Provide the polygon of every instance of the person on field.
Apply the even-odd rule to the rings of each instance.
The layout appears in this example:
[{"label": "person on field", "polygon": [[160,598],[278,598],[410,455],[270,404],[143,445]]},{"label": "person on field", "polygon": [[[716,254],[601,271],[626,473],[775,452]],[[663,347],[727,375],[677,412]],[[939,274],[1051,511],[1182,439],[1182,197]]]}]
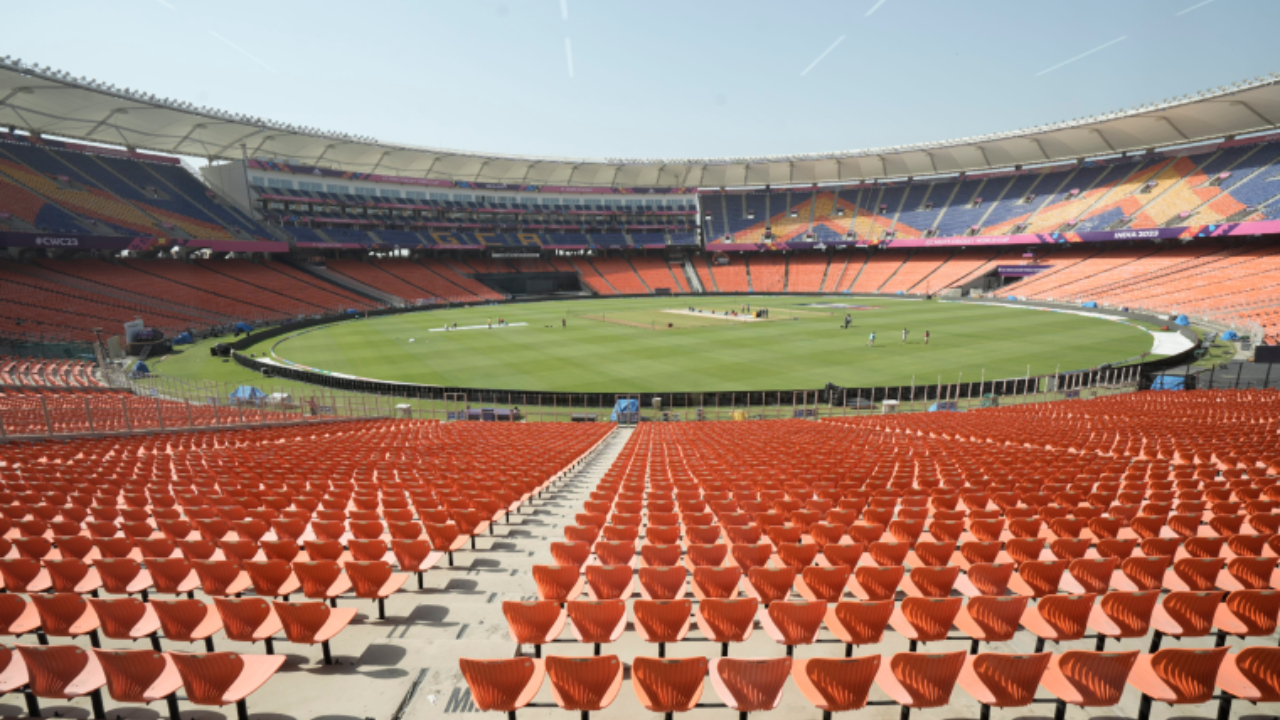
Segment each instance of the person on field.
[{"label": "person on field", "polygon": [[567,320],[566,318],[562,318],[562,329],[567,328]]},{"label": "person on field", "polygon": [[870,334],[869,339],[867,345],[869,347],[873,347],[876,338],[876,334],[873,330]]},{"label": "person on field", "polygon": [[851,325],[851,314],[847,313],[844,320],[844,329],[848,329]]},{"label": "person on field", "polygon": [[924,344],[927,345],[929,344],[930,335],[929,331],[926,330],[924,334]]},{"label": "person on field", "polygon": [[902,332],[902,342],[904,345],[907,341],[908,335],[909,332],[908,329],[904,328]]}]

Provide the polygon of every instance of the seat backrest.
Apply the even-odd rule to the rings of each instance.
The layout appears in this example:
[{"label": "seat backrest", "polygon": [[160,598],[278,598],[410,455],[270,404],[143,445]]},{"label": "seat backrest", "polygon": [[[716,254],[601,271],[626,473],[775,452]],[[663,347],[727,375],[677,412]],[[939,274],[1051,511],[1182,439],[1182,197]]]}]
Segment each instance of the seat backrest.
[{"label": "seat backrest", "polygon": [[765,659],[750,659],[720,658],[715,664],[715,671],[723,685],[736,702],[738,711],[742,713],[775,709],[779,703],[783,688],[791,669],[792,657]]},{"label": "seat backrest", "polygon": [[653,712],[665,713],[689,710],[695,705],[701,696],[708,667],[707,657],[697,657],[674,659],[661,659],[649,657],[636,657],[632,664],[632,683],[638,699],[645,708]]},{"label": "seat backrest", "polygon": [[280,619],[287,638],[293,643],[311,643],[328,620],[331,613],[329,606],[323,602],[290,603],[275,601],[271,605]]},{"label": "seat backrest", "polygon": [[755,598],[735,599],[709,599],[699,602],[698,611],[704,622],[713,633],[712,641],[721,643],[741,641],[754,624],[758,608],[758,602]]},{"label": "seat backrest", "polygon": [[374,597],[393,575],[393,569],[389,562],[380,561],[358,561],[346,562],[343,566],[353,586],[354,591],[358,597]]},{"label": "seat backrest", "polygon": [[552,557],[557,565],[581,567],[589,558],[591,554],[591,546],[584,542],[565,542],[557,541],[551,543],[550,549]]},{"label": "seat backrest", "polygon": [[1034,699],[1040,680],[1049,664],[1052,654],[1047,652],[1027,655],[995,653],[983,653],[975,656],[972,661],[972,672],[995,697],[995,707],[1020,707],[1028,705]]},{"label": "seat backrest", "polygon": [[803,690],[806,681],[823,700],[827,712],[841,712],[859,709],[866,705],[870,689],[880,665],[880,655],[844,659],[824,658],[814,658],[795,662],[792,669],[793,677]]},{"label": "seat backrest", "polygon": [[1157,651],[1151,658],[1151,669],[1174,692],[1177,702],[1193,704],[1205,703],[1211,699],[1219,670],[1229,650],[1226,646],[1209,649],[1168,648]]},{"label": "seat backrest", "polygon": [[234,598],[214,597],[215,606],[222,620],[226,636],[233,640],[245,642],[255,642],[254,633],[272,614],[271,605],[263,598]]},{"label": "seat backrest", "polygon": [[959,566],[936,567],[925,566],[912,569],[909,576],[912,582],[923,596],[936,598],[949,596],[959,575],[960,570]]},{"label": "seat backrest", "polygon": [[743,574],[742,569],[737,567],[695,567],[693,574],[693,583],[707,598],[727,599],[737,597],[739,584]]},{"label": "seat backrest", "polygon": [[1249,636],[1263,636],[1272,634],[1277,626],[1277,617],[1280,612],[1280,591],[1272,590],[1237,590],[1227,596],[1225,604],[1227,610],[1244,624]]},{"label": "seat backrest", "polygon": [[778,629],[786,645],[808,644],[814,640],[826,614],[827,606],[826,601],[808,602],[803,600],[793,602],[774,602],[767,607],[767,612],[770,619]]},{"label": "seat backrest", "polygon": [[832,565],[843,566],[851,568],[856,566],[865,549],[864,544],[856,542],[848,545],[829,543],[823,547],[822,556]]},{"label": "seat backrest", "polygon": [[132,639],[129,634],[146,613],[147,604],[136,598],[107,599],[90,598],[88,601],[99,620],[104,634],[108,637],[124,639]]},{"label": "seat backrest", "polygon": [[790,567],[779,568],[751,567],[748,572],[748,581],[760,598],[761,602],[767,605],[778,600],[784,600],[789,596],[797,574],[795,569]]},{"label": "seat backrest", "polygon": [[617,598],[613,600],[585,601],[569,601],[566,607],[569,619],[582,637],[583,642],[599,643],[610,642],[619,623],[626,621],[626,602]]},{"label": "seat backrest", "polygon": [[838,602],[843,594],[849,579],[852,574],[852,568],[845,566],[832,566],[826,567],[811,566],[805,567],[802,574],[805,583],[813,593],[816,598],[830,602]]},{"label": "seat backrest", "polygon": [[164,674],[169,665],[164,655],[153,650],[108,650],[94,649],[94,655],[103,669],[110,697],[119,702],[144,703],[150,699],[146,697],[146,692],[156,680]]},{"label": "seat backrest", "polygon": [[535,565],[532,569],[533,578],[543,599],[551,599],[564,600],[577,584],[580,576],[579,569],[573,566],[557,566]]},{"label": "seat backrest", "polygon": [[518,658],[502,660],[477,660],[462,658],[459,662],[460,669],[472,692],[472,698],[478,708],[485,711],[513,712],[529,702],[537,688],[529,688],[530,683],[541,670],[539,665],[529,658]]},{"label": "seat backrest", "polygon": [[854,572],[855,578],[870,600],[880,600],[893,598],[901,581],[905,574],[905,568],[900,565],[892,566],[878,566],[864,565],[856,568]]},{"label": "seat backrest", "polygon": [[639,569],[639,581],[641,585],[651,598],[658,599],[674,599],[683,592],[688,572],[682,567],[649,567]]},{"label": "seat backrest", "polygon": [[876,601],[843,601],[828,610],[827,623],[836,622],[850,635],[851,645],[872,645],[880,642],[895,607],[895,602],[891,599]]},{"label": "seat backrest", "polygon": [[952,626],[955,618],[961,608],[963,600],[959,597],[936,598],[906,597],[900,605],[901,614],[916,631],[918,635],[917,640],[930,641],[945,639]]},{"label": "seat backrest", "polygon": [[972,619],[984,632],[986,641],[1010,641],[1018,628],[1020,620],[1029,600],[1023,596],[979,596],[970,599],[967,604],[966,611]]},{"label": "seat backrest", "polygon": [[1234,659],[1236,668],[1242,677],[1252,684],[1260,694],[1259,701],[1274,702],[1280,699],[1280,648],[1274,647],[1252,646],[1241,649]]},{"label": "seat backrest", "polygon": [[193,633],[212,609],[200,600],[184,599],[177,600],[152,600],[151,605],[158,617],[165,637],[169,639],[184,641],[191,641]]},{"label": "seat backrest", "polygon": [[193,654],[175,653],[170,655],[180,674],[189,701],[198,704],[217,705],[224,704],[223,698],[240,677],[244,667],[244,661],[238,653],[230,652],[216,652],[204,654]]},{"label": "seat backrest", "polygon": [[1138,587],[1145,590],[1158,589],[1162,587],[1165,573],[1172,563],[1172,556],[1126,557],[1120,564],[1121,573]]},{"label": "seat backrest", "polygon": [[1138,637],[1146,634],[1155,605],[1159,598],[1161,592],[1153,590],[1134,592],[1111,592],[1103,596],[1100,602],[1101,611],[1121,629],[1121,637]]},{"label": "seat backrest", "polygon": [[960,651],[946,654],[898,653],[890,658],[890,668],[894,676],[911,698],[913,708],[925,708],[940,707],[948,704],[952,691],[965,662],[965,652]]},{"label": "seat backrest", "polygon": [[1080,693],[1082,700],[1081,705],[1088,707],[1109,707],[1119,702],[1129,675],[1139,655],[1139,651],[1119,652],[1075,651],[1064,652],[1058,659],[1058,667],[1064,678]]},{"label": "seat backrest", "polygon": [[685,627],[689,624],[693,604],[687,599],[665,600],[640,600],[634,601],[632,608],[637,626],[643,627],[651,642],[673,642],[678,640]]},{"label": "seat backrest", "polygon": [[55,698],[74,696],[81,693],[68,693],[67,689],[72,683],[90,663],[96,663],[95,659],[82,648],[72,645],[42,646],[18,645],[18,650],[27,668],[30,689],[36,696]]},{"label": "seat backrest", "polygon": [[40,617],[42,630],[48,635],[57,636],[67,636],[76,622],[85,614],[93,612],[86,599],[74,593],[56,593],[51,595],[41,594],[34,594],[30,596]]},{"label": "seat backrest", "polygon": [[632,568],[628,565],[591,565],[586,567],[585,573],[586,581],[597,599],[608,600],[623,598],[624,591],[629,595],[634,576]]},{"label": "seat backrest", "polygon": [[1081,639],[1086,629],[1088,619],[1098,595],[1092,594],[1083,595],[1052,595],[1040,598],[1037,602],[1035,610],[1047,624],[1055,630],[1059,638],[1063,640]]},{"label": "seat backrest", "polygon": [[587,712],[601,710],[612,702],[622,681],[623,665],[615,654],[595,657],[565,657],[549,656],[545,661],[547,677],[551,683],[554,702],[563,709]]},{"label": "seat backrest", "polygon": [[1214,616],[1226,593],[1222,591],[1178,591],[1167,594],[1161,603],[1163,610],[1182,627],[1185,635],[1190,636],[1206,635],[1211,629]]}]

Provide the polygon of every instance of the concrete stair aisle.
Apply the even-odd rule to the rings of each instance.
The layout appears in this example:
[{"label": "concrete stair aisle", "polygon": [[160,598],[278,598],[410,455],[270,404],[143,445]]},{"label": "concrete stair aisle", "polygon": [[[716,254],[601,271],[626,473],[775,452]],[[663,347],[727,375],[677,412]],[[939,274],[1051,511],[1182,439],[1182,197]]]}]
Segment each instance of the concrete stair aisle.
[{"label": "concrete stair aisle", "polygon": [[681,264],[683,272],[687,280],[692,293],[697,294],[701,294],[705,293],[705,289],[690,259],[686,256]]}]

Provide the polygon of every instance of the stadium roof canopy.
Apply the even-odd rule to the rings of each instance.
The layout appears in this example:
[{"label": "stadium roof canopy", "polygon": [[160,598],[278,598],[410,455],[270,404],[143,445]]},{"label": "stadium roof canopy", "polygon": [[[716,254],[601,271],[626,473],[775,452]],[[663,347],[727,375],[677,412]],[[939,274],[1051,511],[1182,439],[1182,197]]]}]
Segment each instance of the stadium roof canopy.
[{"label": "stadium roof canopy", "polygon": [[415,146],[285,124],[171,100],[4,58],[0,60],[0,126],[91,142],[173,154],[229,160],[245,157],[267,157],[346,171],[463,181],[544,185],[635,187],[731,187],[845,182],[978,171],[1073,160],[1194,143],[1280,128],[1280,74],[1121,111],[1016,131],[905,146],[789,156],[663,159],[569,158],[504,155]]}]

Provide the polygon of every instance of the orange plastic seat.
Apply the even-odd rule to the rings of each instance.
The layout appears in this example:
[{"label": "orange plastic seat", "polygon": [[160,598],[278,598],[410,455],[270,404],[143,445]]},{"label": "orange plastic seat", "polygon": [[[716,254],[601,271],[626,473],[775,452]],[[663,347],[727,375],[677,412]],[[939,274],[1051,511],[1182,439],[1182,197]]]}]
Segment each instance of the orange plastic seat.
[{"label": "orange plastic seat", "polygon": [[555,564],[562,566],[575,566],[581,568],[587,561],[592,553],[590,545],[584,542],[551,542],[550,551]]},{"label": "orange plastic seat", "polygon": [[1116,569],[1121,560],[1114,558],[1082,558],[1071,560],[1066,572],[1062,578],[1059,586],[1062,592],[1072,594],[1105,593],[1109,588]]},{"label": "orange plastic seat", "polygon": [[657,643],[659,648],[659,658],[665,657],[665,643],[683,641],[691,627],[692,602],[686,599],[679,600],[636,600],[632,607],[637,633],[644,642]]},{"label": "orange plastic seat", "polygon": [[550,600],[537,601],[503,601],[503,612],[508,624],[509,633],[516,645],[531,644],[535,649],[535,657],[541,657],[541,645],[554,641],[562,632],[567,621],[567,613],[560,603]]},{"label": "orange plastic seat", "polygon": [[1139,651],[1119,652],[1094,652],[1073,650],[1052,657],[1041,680],[1041,686],[1056,697],[1057,703],[1054,720],[1064,720],[1067,704],[1083,707],[1112,707],[1119,702],[1129,675],[1139,656]]},{"label": "orange plastic seat", "polygon": [[289,595],[301,590],[301,584],[295,575],[291,565],[282,559],[261,561],[251,561],[243,564],[243,570],[252,586],[255,594],[262,597],[283,598],[287,600]]},{"label": "orange plastic seat", "polygon": [[1263,702],[1273,703],[1280,701],[1280,648],[1255,646],[1241,649],[1239,654],[1225,656],[1214,684],[1225,693],[1220,701],[1218,716],[1225,718],[1230,716],[1231,700],[1237,698],[1254,703]]},{"label": "orange plastic seat", "polygon": [[274,654],[273,637],[283,629],[281,621],[268,601],[261,598],[227,598],[219,597],[214,599],[215,606],[222,621],[225,634],[230,640],[252,643],[263,641],[268,655]]},{"label": "orange plastic seat", "polygon": [[640,547],[640,567],[672,567],[679,564],[683,551],[682,546],[676,543],[666,544],[654,544],[647,542]]},{"label": "orange plastic seat", "polygon": [[613,541],[603,540],[596,543],[592,548],[599,564],[603,565],[614,566],[624,565],[634,567],[638,562],[634,542],[628,541]]},{"label": "orange plastic seat", "polygon": [[754,627],[759,603],[755,598],[737,599],[720,599],[706,598],[699,603],[695,616],[695,621],[700,631],[707,639],[722,644],[722,657],[727,657],[729,643],[742,642],[749,638]]},{"label": "orange plastic seat", "polygon": [[61,593],[84,594],[95,593],[104,585],[96,568],[79,559],[63,559],[61,560],[44,560],[44,567],[48,571],[54,592]]},{"label": "orange plastic seat", "polygon": [[900,566],[904,565],[907,554],[911,549],[911,544],[904,542],[895,542],[880,541],[870,543],[867,547],[867,553],[878,566]]},{"label": "orange plastic seat", "polygon": [[1155,607],[1160,595],[1159,591],[1114,592],[1104,595],[1096,606],[1092,609],[1087,623],[1088,627],[1098,633],[1097,650],[1102,651],[1108,638],[1117,639],[1143,637],[1147,634]]},{"label": "orange plastic seat", "polygon": [[900,634],[909,640],[910,651],[915,652],[918,643],[936,641],[945,639],[962,607],[962,599],[958,597],[952,598],[935,598],[907,597],[899,605],[890,617],[889,624]]},{"label": "orange plastic seat", "polygon": [[1277,617],[1280,612],[1280,591],[1272,590],[1240,590],[1228,594],[1226,600],[1215,611],[1213,626],[1218,629],[1217,646],[1224,645],[1227,634],[1239,637],[1257,637],[1268,636],[1275,632],[1277,624]]},{"label": "orange plastic seat", "polygon": [[1188,557],[1175,560],[1172,567],[1166,573],[1163,579],[1163,587],[1170,591],[1203,591],[1212,590],[1217,587],[1217,579],[1225,564],[1225,559],[1220,557],[1204,558],[1196,558]]},{"label": "orange plastic seat", "polygon": [[694,569],[692,577],[692,589],[695,596],[700,602],[710,599],[730,599],[738,597],[740,582],[744,573],[740,568],[736,567],[699,567]]},{"label": "orange plastic seat", "polygon": [[791,669],[791,678],[806,700],[822,711],[824,720],[831,720],[832,713],[861,709],[866,706],[870,689],[881,663],[879,655],[858,658],[840,659],[818,658],[794,660]]},{"label": "orange plastic seat", "polygon": [[1145,557],[1136,556],[1122,559],[1119,572],[1113,574],[1111,587],[1118,591],[1134,592],[1144,590],[1157,590],[1162,588],[1166,574],[1173,561],[1172,556],[1153,556]]},{"label": "orange plastic seat", "polygon": [[937,655],[911,652],[894,654],[887,662],[882,661],[876,675],[875,683],[891,700],[902,707],[901,719],[908,720],[911,708],[930,708],[946,706],[965,663],[966,653],[956,652]]},{"label": "orange plastic seat", "polygon": [[271,605],[283,627],[286,638],[292,643],[303,644],[322,644],[324,664],[328,665],[332,663],[329,641],[348,625],[356,617],[356,610],[352,608],[331,608],[323,602],[293,603],[275,601]]},{"label": "orange plastic seat", "polygon": [[94,647],[99,647],[98,637],[99,617],[87,600],[74,593],[58,593],[51,595],[31,595],[31,602],[40,618],[40,628],[46,636],[72,638],[87,634]]},{"label": "orange plastic seat", "polygon": [[150,573],[155,591],[159,593],[179,595],[186,594],[190,597],[194,597],[194,590],[200,587],[200,581],[193,568],[190,561],[182,557],[160,558],[148,560],[147,568]]},{"label": "orange plastic seat", "polygon": [[238,720],[248,720],[246,698],[267,682],[284,663],[285,656],[242,655],[230,652],[191,654],[175,653],[170,655],[181,676],[188,701],[198,705],[220,706],[235,703]]},{"label": "orange plastic seat", "polygon": [[965,611],[957,614],[953,622],[956,628],[971,639],[970,655],[977,655],[980,642],[1010,642],[1018,628],[1029,599],[1023,596],[1012,596],[1000,597],[980,596],[971,598],[965,606]]},{"label": "orange plastic seat", "polygon": [[551,685],[553,700],[559,708],[580,712],[583,720],[588,718],[590,712],[605,709],[616,699],[623,681],[623,664],[616,655],[595,657],[548,657],[545,661],[546,674]]},{"label": "orange plastic seat", "polygon": [[108,693],[116,702],[149,704],[158,700],[164,700],[168,706],[171,720],[180,717],[176,692],[182,688],[182,679],[172,658],[167,654],[152,650],[95,650],[94,655],[104,674]]},{"label": "orange plastic seat", "polygon": [[684,561],[685,567],[691,571],[699,567],[719,567],[724,565],[729,551],[729,546],[724,544],[692,544],[688,546]]},{"label": "orange plastic seat", "polygon": [[47,570],[43,568],[40,560],[28,558],[5,558],[0,560],[0,575],[3,579],[4,587],[8,592],[40,593],[49,590],[52,586],[52,581]]},{"label": "orange plastic seat", "polygon": [[653,600],[672,600],[684,597],[688,572],[682,567],[651,567],[639,569],[638,577],[642,598]]},{"label": "orange plastic seat", "polygon": [[191,563],[193,568],[200,580],[201,589],[208,595],[212,597],[236,596],[248,589],[252,584],[247,573],[242,570],[239,560],[196,560]]},{"label": "orange plastic seat", "polygon": [[845,566],[811,566],[804,569],[801,577],[796,579],[795,588],[802,598],[811,601],[822,601],[832,603],[839,602],[845,591],[852,573],[852,568]]},{"label": "orange plastic seat", "polygon": [[730,549],[730,554],[734,562],[745,572],[753,568],[766,567],[772,555],[772,546],[765,544],[733,544]]},{"label": "orange plastic seat", "polygon": [[582,592],[585,585],[585,580],[580,573],[578,568],[573,566],[557,566],[535,565],[532,569],[532,575],[537,587],[538,598],[544,600],[554,600],[561,603],[565,603],[576,599]]},{"label": "orange plastic seat", "polygon": [[1224,646],[1212,649],[1164,649],[1152,654],[1139,655],[1128,677],[1128,683],[1142,693],[1137,720],[1148,720],[1153,700],[1173,705],[1206,703],[1211,699],[1219,671],[1228,651]]},{"label": "orange plastic seat", "polygon": [[[982,706],[980,720],[990,720],[990,707],[1026,707],[1032,703],[1039,684],[1050,662],[1051,653],[1040,653],[1028,655],[993,653],[982,653],[968,656],[958,677],[959,686]],[[1025,604],[1027,598],[1018,598]]]},{"label": "orange plastic seat", "polygon": [[213,636],[224,627],[220,617],[215,611],[213,607],[198,600],[180,599],[170,601],[154,600],[150,603],[159,620],[165,639],[186,642],[203,641],[208,652],[214,652]]},{"label": "orange plastic seat", "polygon": [[351,580],[336,561],[328,560],[317,560],[319,561],[293,562],[292,568],[301,585],[305,597],[317,600],[329,600],[331,606],[336,608],[336,598],[351,590],[352,586]]},{"label": "orange plastic seat", "polygon": [[908,596],[933,598],[948,597],[955,585],[960,573],[960,568],[956,566],[939,567],[921,566],[911,570],[902,581],[901,588]]},{"label": "orange plastic seat", "polygon": [[1153,637],[1148,653],[1154,653],[1159,649],[1162,637],[1166,635],[1177,638],[1207,636],[1212,629],[1214,614],[1227,593],[1220,591],[1196,592],[1183,591],[1169,593],[1153,610],[1151,621]]},{"label": "orange plastic seat", "polygon": [[644,708],[652,712],[662,713],[670,720],[674,713],[691,711],[701,697],[708,668],[707,657],[695,657],[670,660],[637,656],[632,663],[631,674],[632,685],[637,699]]},{"label": "orange plastic seat", "polygon": [[827,611],[827,603],[823,601],[800,601],[798,602],[775,602],[766,606],[765,611],[760,617],[761,625],[766,634],[776,642],[786,646],[788,658],[792,656],[793,646],[811,644],[816,640]]},{"label": "orange plastic seat", "polygon": [[853,577],[849,582],[848,588],[855,596],[862,600],[880,600],[893,599],[905,574],[905,568],[900,565],[895,566],[859,566],[854,570]]},{"label": "orange plastic seat", "polygon": [[406,573],[395,573],[390,563],[379,561],[370,561],[366,562],[348,562],[343,565],[353,590],[353,594],[358,598],[376,600],[379,612],[378,619],[385,620],[385,599],[401,589],[410,576]]},{"label": "orange plastic seat", "polygon": [[1225,572],[1219,574],[1216,581],[1218,588],[1229,592],[1242,589],[1267,589],[1273,586],[1272,579],[1276,574],[1277,563],[1280,562],[1280,558],[1272,557],[1236,557],[1227,561]]},{"label": "orange plastic seat", "polygon": [[579,642],[594,644],[594,654],[599,656],[602,644],[615,642],[620,639],[627,625],[626,603],[622,600],[600,600],[596,601],[569,601],[566,606],[571,631]]},{"label": "orange plastic seat", "polygon": [[[440,523],[424,522],[423,526],[433,550],[445,553],[448,559],[448,565],[453,567],[453,553],[457,550],[464,548],[471,536],[463,534],[458,526],[454,523]],[[575,538],[569,537],[570,529],[566,526],[566,537],[571,540]],[[591,534],[591,542],[598,533],[598,528]]]},{"label": "orange plastic seat", "polygon": [[342,543],[336,540],[309,540],[304,542],[304,546],[308,559],[312,561],[327,561],[342,562],[350,558]]},{"label": "orange plastic seat", "polygon": [[90,599],[89,602],[99,620],[102,634],[112,639],[133,641],[145,637],[149,638],[153,649],[160,652],[159,633],[160,625],[158,617],[150,604],[132,597],[117,599]]},{"label": "orange plastic seat", "polygon": [[820,549],[817,544],[782,543],[777,546],[778,553],[777,557],[783,566],[797,570],[801,570],[813,564]]},{"label": "orange plastic seat", "polygon": [[781,568],[751,567],[747,574],[747,584],[745,589],[748,596],[758,599],[761,603],[767,606],[771,603],[789,598],[796,578],[796,569],[788,567]]},{"label": "orange plastic seat", "polygon": [[[17,649],[22,658],[28,677],[28,689],[34,698],[67,700],[88,695],[91,699],[93,716],[97,720],[106,720],[101,689],[107,682],[101,666],[93,655],[82,648],[72,645],[48,646],[36,646],[18,645]],[[33,705],[33,714],[38,716],[39,710]]]},{"label": "orange plastic seat", "polygon": [[829,543],[823,547],[822,552],[818,559],[819,564],[834,566],[840,566],[852,568],[856,567],[864,551],[864,545],[856,543],[847,545]]},{"label": "orange plastic seat", "polygon": [[1035,653],[1042,653],[1046,641],[1062,642],[1081,639],[1088,627],[1087,623],[1097,596],[1092,594],[1084,595],[1053,595],[1039,599],[1036,605],[1024,610],[1020,623],[1026,629],[1037,637]]},{"label": "orange plastic seat", "polygon": [[585,572],[588,594],[592,600],[600,600],[629,599],[632,594],[635,581],[635,574],[631,565],[588,565]]},{"label": "orange plastic seat", "polygon": [[846,644],[846,657],[852,657],[853,645],[873,645],[879,643],[895,609],[894,600],[882,600],[880,601],[850,601],[840,602],[828,607],[823,621],[830,632],[841,642]]},{"label": "orange plastic seat", "polygon": [[1002,596],[1008,593],[1008,586],[1016,566],[1012,563],[995,564],[989,563],[976,563],[969,566],[965,574],[957,578],[954,588],[966,597],[987,596]]},{"label": "orange plastic seat", "polygon": [[767,659],[738,659],[721,657],[710,660],[708,671],[712,686],[725,705],[738,712],[741,719],[751,712],[774,710],[780,705],[784,686],[792,667],[791,657]]},{"label": "orange plastic seat", "polygon": [[1063,576],[1069,565],[1068,561],[1056,560],[1058,561],[1027,561],[1020,564],[1015,574],[1010,580],[1009,589],[1016,594],[1035,598],[1039,598],[1057,593]]}]

